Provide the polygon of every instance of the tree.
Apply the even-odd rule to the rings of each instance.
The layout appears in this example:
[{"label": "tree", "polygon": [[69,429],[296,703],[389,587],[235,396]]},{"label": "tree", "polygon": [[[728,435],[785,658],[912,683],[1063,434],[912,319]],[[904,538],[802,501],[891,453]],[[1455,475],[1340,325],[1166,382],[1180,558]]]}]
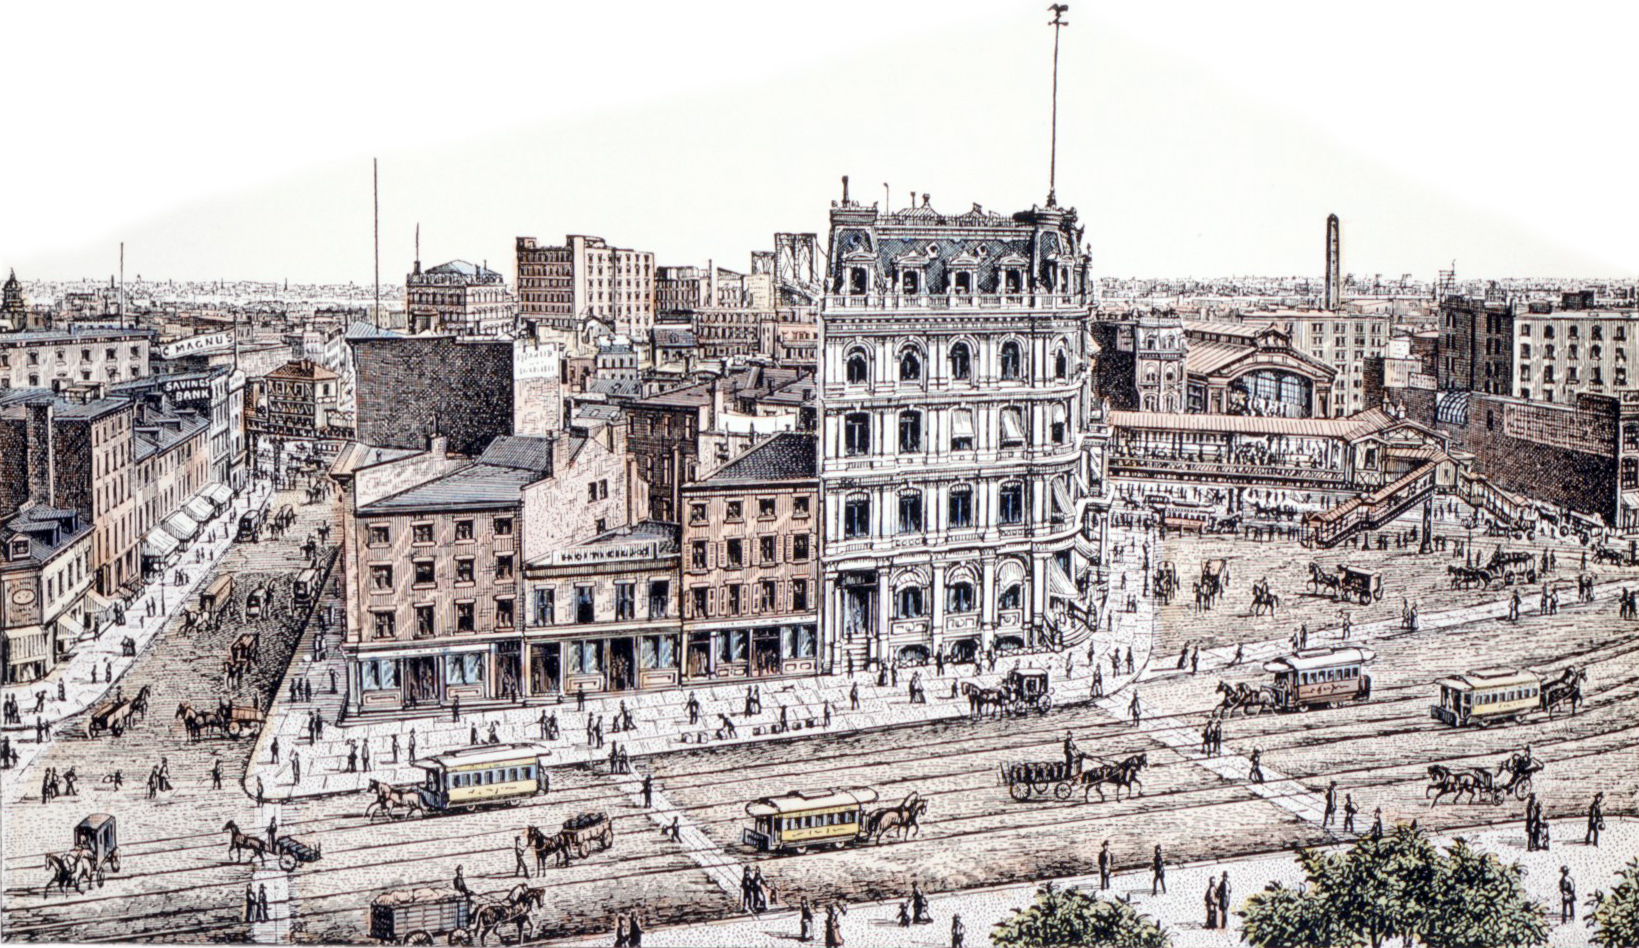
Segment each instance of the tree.
[{"label": "tree", "polygon": [[1543,907],[1524,896],[1518,865],[1503,865],[1494,855],[1478,853],[1459,838],[1444,854],[1415,826],[1399,825],[1381,838],[1364,837],[1343,852],[1299,851],[1297,859],[1308,881],[1304,888],[1294,891],[1274,884],[1250,898],[1239,913],[1244,920],[1243,939],[1257,948],[1352,948],[1363,945],[1379,948],[1389,939],[1418,940],[1436,948],[1483,948],[1543,944],[1546,939]]},{"label": "tree", "polygon": [[1609,895],[1598,901],[1592,920],[1595,930],[1592,941],[1604,948],[1626,948],[1639,944],[1639,857],[1628,863],[1618,875],[1618,885]]},{"label": "tree", "polygon": [[1419,931],[1422,940],[1434,948],[1488,948],[1492,946],[1541,945],[1547,943],[1546,908],[1526,897],[1521,884],[1521,870],[1518,864],[1505,865],[1493,854],[1477,852],[1459,837],[1441,861],[1438,876],[1428,894],[1425,917]]},{"label": "tree", "polygon": [[1095,948],[1170,948],[1170,938],[1157,922],[1120,900],[1107,900],[1074,889],[1062,890],[1048,882],[1038,890],[1034,904],[996,925],[991,934],[993,944],[1002,948],[1056,948],[1060,946],[1085,946]]}]

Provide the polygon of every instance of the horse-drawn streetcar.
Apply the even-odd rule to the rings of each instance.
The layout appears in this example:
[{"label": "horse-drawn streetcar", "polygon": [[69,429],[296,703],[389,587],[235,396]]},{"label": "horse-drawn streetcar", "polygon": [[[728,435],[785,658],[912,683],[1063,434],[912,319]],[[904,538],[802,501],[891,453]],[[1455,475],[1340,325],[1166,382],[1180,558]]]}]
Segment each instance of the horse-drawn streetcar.
[{"label": "horse-drawn streetcar", "polygon": [[1361,701],[1369,698],[1373,681],[1363,668],[1375,658],[1375,651],[1362,647],[1308,649],[1264,663],[1263,669],[1275,675],[1271,703],[1275,710],[1287,711],[1302,710],[1317,706],[1328,706],[1348,700]]},{"label": "horse-drawn streetcar", "polygon": [[471,906],[464,896],[446,889],[420,888],[383,893],[371,901],[369,917],[369,936],[380,941],[406,945],[432,945],[435,937],[467,929]]},{"label": "horse-drawn streetcar", "polygon": [[1536,672],[1503,668],[1482,669],[1441,679],[1436,682],[1440,689],[1439,703],[1430,707],[1431,718],[1452,726],[1484,726],[1515,721],[1534,711],[1543,710],[1551,713],[1562,704],[1570,704],[1573,715],[1581,700],[1581,683],[1585,678],[1585,670],[1568,666],[1558,677],[1546,681]]},{"label": "horse-drawn streetcar", "polygon": [[753,818],[753,827],[742,831],[742,842],[758,850],[806,852],[810,847],[827,846],[837,848],[863,839],[867,814],[864,808],[878,799],[877,793],[871,788],[856,787],[809,794],[797,791],[782,795],[761,798],[746,805],[746,813]]},{"label": "horse-drawn streetcar", "polygon": [[500,804],[515,804],[544,790],[544,777],[541,761],[547,751],[535,744],[511,744],[477,745],[415,761],[414,765],[427,773],[418,789],[422,809],[430,813],[441,813]]}]

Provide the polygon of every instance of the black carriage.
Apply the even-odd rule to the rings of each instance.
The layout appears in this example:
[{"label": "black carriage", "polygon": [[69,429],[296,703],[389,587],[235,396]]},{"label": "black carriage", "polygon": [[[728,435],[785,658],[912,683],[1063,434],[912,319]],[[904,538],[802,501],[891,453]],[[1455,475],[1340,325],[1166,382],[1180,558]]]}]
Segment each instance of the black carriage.
[{"label": "black carriage", "polygon": [[1059,801],[1070,798],[1076,779],[1080,776],[1081,762],[1079,756],[1072,764],[1063,760],[1018,762],[1000,765],[1001,780],[1008,787],[1009,795],[1016,801],[1025,802],[1034,798],[1045,798],[1050,794]]},{"label": "black carriage", "polygon": [[1049,674],[1045,671],[1028,671],[1016,669],[1010,671],[1002,684],[1008,713],[1019,714],[1032,710],[1044,713],[1050,709],[1052,703]]},{"label": "black carriage", "polygon": [[434,937],[466,929],[469,922],[470,904],[463,895],[444,889],[423,888],[385,893],[372,900],[369,917],[369,937],[385,942],[410,945],[432,945]]},{"label": "black carriage", "polygon": [[1365,606],[1382,598],[1382,577],[1380,573],[1346,566],[1340,566],[1338,577],[1338,595],[1345,600],[1356,600]]},{"label": "black carriage", "polygon": [[116,818],[109,814],[91,814],[81,821],[74,830],[74,848],[86,852],[92,874],[100,885],[106,872],[118,872],[120,867],[118,851]]},{"label": "black carriage", "polygon": [[299,864],[317,862],[322,854],[317,846],[311,846],[293,836],[283,836],[278,838],[275,847],[280,868],[288,872],[293,871]]}]

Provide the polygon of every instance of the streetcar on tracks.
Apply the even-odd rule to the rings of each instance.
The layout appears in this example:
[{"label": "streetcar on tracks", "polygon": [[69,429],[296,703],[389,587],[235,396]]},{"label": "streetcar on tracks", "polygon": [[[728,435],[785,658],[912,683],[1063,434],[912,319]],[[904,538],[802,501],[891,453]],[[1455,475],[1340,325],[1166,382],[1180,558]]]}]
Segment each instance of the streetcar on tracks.
[{"label": "streetcar on tracks", "polygon": [[1440,690],[1439,703],[1430,707],[1431,717],[1451,726],[1487,726],[1491,724],[1511,722],[1541,707],[1542,682],[1540,676],[1530,671],[1505,668],[1489,668],[1440,679],[1436,683]]},{"label": "streetcar on tracks", "polygon": [[232,574],[225,573],[218,576],[199,596],[199,607],[203,617],[207,620],[214,620],[219,618],[222,612],[231,603],[234,585]]},{"label": "streetcar on tracks", "polygon": [[1372,679],[1364,669],[1376,656],[1373,650],[1362,647],[1335,647],[1301,650],[1294,654],[1263,663],[1264,670],[1275,675],[1272,705],[1278,711],[1302,711],[1314,707],[1326,707],[1346,701],[1364,701],[1371,695]]},{"label": "streetcar on tracks", "polygon": [[425,777],[417,788],[422,807],[428,814],[456,812],[495,805],[514,805],[543,791],[546,785],[542,762],[548,751],[534,743],[477,745],[413,761],[413,765],[425,771]]},{"label": "streetcar on tracks", "polygon": [[266,518],[265,510],[260,508],[245,512],[240,516],[237,527],[236,542],[257,542],[261,528]]},{"label": "streetcar on tracks", "polygon": [[753,821],[752,827],[742,830],[742,842],[760,851],[805,853],[811,848],[826,846],[837,848],[862,840],[866,818],[866,807],[878,799],[877,791],[862,787],[829,790],[810,795],[799,791],[761,798],[746,805],[746,811]]},{"label": "streetcar on tracks", "polygon": [[292,589],[292,599],[295,606],[300,607],[310,604],[318,594],[319,574],[316,569],[310,568],[301,571],[295,578]]}]

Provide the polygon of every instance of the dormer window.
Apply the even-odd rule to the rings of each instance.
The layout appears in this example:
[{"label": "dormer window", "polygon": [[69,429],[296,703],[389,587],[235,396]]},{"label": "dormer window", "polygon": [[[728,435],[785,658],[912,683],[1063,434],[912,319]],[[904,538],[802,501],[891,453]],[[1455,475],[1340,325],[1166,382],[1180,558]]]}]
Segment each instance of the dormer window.
[{"label": "dormer window", "polygon": [[904,295],[915,295],[921,293],[921,273],[916,270],[906,270],[901,275],[901,290]]},{"label": "dormer window", "polygon": [[10,558],[15,559],[20,559],[25,558],[29,555],[30,545],[29,540],[25,537],[16,537],[12,539],[10,546]]},{"label": "dormer window", "polygon": [[848,292],[853,295],[865,295],[868,291],[868,274],[866,268],[857,266],[849,268],[849,285]]},{"label": "dormer window", "polygon": [[1023,280],[1021,271],[1015,268],[1008,268],[1004,273],[1004,292],[1008,294],[1017,294],[1022,292],[1022,288]]}]

